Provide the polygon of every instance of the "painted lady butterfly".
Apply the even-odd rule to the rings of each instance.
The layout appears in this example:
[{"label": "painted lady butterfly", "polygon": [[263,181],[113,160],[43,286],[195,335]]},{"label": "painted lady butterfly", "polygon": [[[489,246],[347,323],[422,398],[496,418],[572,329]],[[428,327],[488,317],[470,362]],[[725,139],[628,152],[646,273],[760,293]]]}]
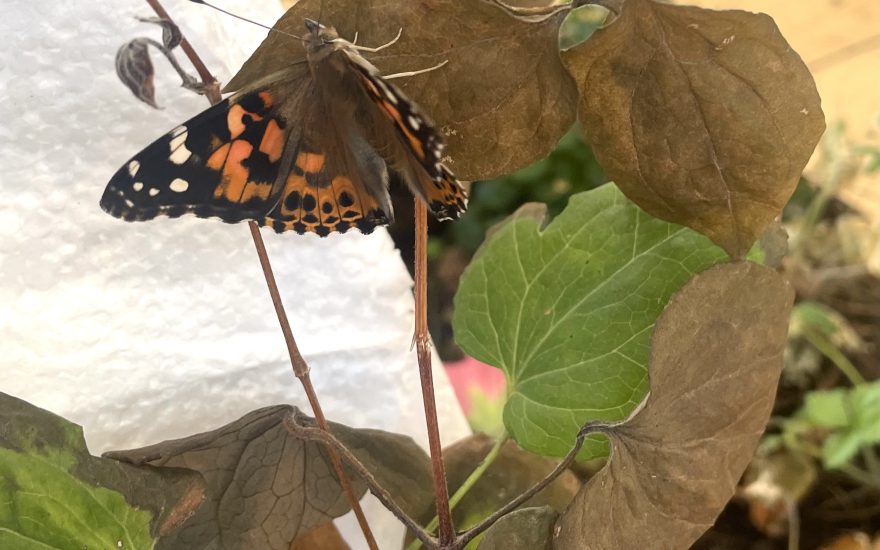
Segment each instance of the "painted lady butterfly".
[{"label": "painted lady butterfly", "polygon": [[201,217],[216,217],[230,224],[250,219],[278,231],[313,232],[321,236],[355,227],[365,234],[394,220],[388,190],[388,168],[394,171],[439,219],[456,219],[466,208],[466,193],[450,170],[441,161],[444,142],[424,114],[395,86],[379,75],[378,70],[359,54],[357,46],[340,38],[334,29],[307,19],[306,58],[217,104],[157,140],[126,163],[111,179],[99,203],[106,212],[128,221],[148,220],[160,215],[175,217],[188,213]]}]

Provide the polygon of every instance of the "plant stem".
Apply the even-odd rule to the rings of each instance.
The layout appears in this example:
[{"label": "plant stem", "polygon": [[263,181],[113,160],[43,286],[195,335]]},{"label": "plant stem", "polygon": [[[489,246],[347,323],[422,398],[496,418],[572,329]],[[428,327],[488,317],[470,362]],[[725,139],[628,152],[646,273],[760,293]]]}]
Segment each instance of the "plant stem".
[{"label": "plant stem", "polygon": [[797,501],[787,498],[785,503],[787,512],[789,526],[788,541],[787,546],[788,550],[797,550],[801,547],[799,543],[800,537],[800,519]]},{"label": "plant stem", "polygon": [[433,384],[430,346],[427,321],[427,207],[421,199],[415,198],[415,328],[414,341],[416,347],[427,427],[437,514],[439,521],[438,539],[441,548],[446,548],[454,542],[455,536],[450,510],[448,489],[446,481],[445,468],[443,461]]},{"label": "plant stem", "polygon": [[[258,225],[253,221],[249,221],[249,227],[269,291],[287,347],[292,368],[295,375],[300,381],[307,396],[318,426],[323,431],[330,433],[329,427],[309,376],[309,367],[299,351],[286,314]],[[359,500],[343,468],[342,463],[336,450],[332,446],[327,445],[328,456],[355,515],[366,540],[371,550],[378,550],[378,546],[372,533],[367,520],[360,505]]]},{"label": "plant stem", "polygon": [[[329,433],[329,429],[318,399],[310,380],[308,367],[297,346],[285,312],[258,225],[254,221],[250,221],[249,226],[269,291],[287,346],[294,373],[303,385],[319,427]],[[377,544],[352,486],[344,471],[338,454],[332,446],[327,445],[327,451],[340,483],[356,516],[367,543],[371,550],[378,550]],[[211,103],[216,104],[221,101],[218,83],[185,37],[181,36],[180,45],[200,76],[205,87],[205,93]],[[174,24],[170,16],[157,0],[145,0],[158,16]]]},{"label": "plant stem", "polygon": [[462,548],[469,542],[492,526],[497,521],[523,504],[551,483],[565,470],[571,465],[582,447],[586,437],[593,433],[603,433],[626,421],[615,423],[592,422],[585,425],[579,430],[575,443],[572,448],[550,473],[530,488],[512,500],[488,517],[459,536],[457,540],[459,544],[458,548]]},{"label": "plant stem", "polygon": [[831,342],[822,335],[815,331],[807,329],[804,333],[805,338],[831,361],[849,380],[854,386],[866,383],[865,379],[849,359]]},{"label": "plant stem", "polygon": [[295,415],[291,415],[284,419],[284,425],[290,433],[299,438],[311,441],[319,441],[330,447],[335,448],[342,456],[345,461],[359,474],[376,498],[390,511],[418,538],[424,542],[427,547],[433,550],[438,548],[437,541],[405,512],[397,503],[388,491],[381,486],[373,475],[347,447],[330,433],[320,429],[299,424]]},{"label": "plant stem", "polygon": [[[488,469],[498,456],[502,448],[509,438],[509,434],[506,431],[501,434],[485,457],[456,491],[450,499],[450,509],[453,510]],[[429,523],[425,529],[429,532],[433,532],[437,527],[439,522],[436,515]],[[418,550],[422,545],[420,540],[416,539],[408,546],[406,550]]]}]

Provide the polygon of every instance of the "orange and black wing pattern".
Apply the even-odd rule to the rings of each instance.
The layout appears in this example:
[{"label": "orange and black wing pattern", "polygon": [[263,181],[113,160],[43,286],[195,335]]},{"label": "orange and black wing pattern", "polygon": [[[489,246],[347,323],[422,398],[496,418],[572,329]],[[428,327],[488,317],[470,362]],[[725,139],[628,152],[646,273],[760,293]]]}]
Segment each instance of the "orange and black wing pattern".
[{"label": "orange and black wing pattern", "polygon": [[371,101],[392,125],[399,139],[421,168],[421,173],[415,174],[414,181],[407,181],[414,192],[424,200],[433,214],[439,219],[457,219],[467,208],[467,196],[460,182],[442,161],[445,144],[433,125],[412,101],[398,88],[375,72],[371,67],[352,58],[351,60],[359,81]]},{"label": "orange and black wing pattern", "polygon": [[384,164],[372,166],[375,172],[371,174],[356,170],[344,170],[340,150],[310,147],[307,140],[302,140],[298,147],[292,167],[285,181],[278,203],[272,211],[262,219],[262,224],[280,232],[292,230],[298,233],[312,232],[322,236],[335,232],[344,233],[353,227],[366,234],[371,233],[376,226],[392,223],[392,214],[386,191],[382,188],[381,193],[370,192],[363,183],[365,178],[376,178],[383,187],[388,183]]},{"label": "orange and black wing pattern", "polygon": [[[387,170],[383,161],[355,135],[347,138],[348,143],[320,137],[320,133],[327,130],[313,116],[318,99],[310,82],[274,82],[276,83],[236,95],[212,107],[154,142],[119,169],[108,184],[100,203],[104,211],[128,221],[149,220],[161,215],[175,217],[190,213],[199,217],[216,218],[229,223],[253,220],[278,232],[314,233],[321,236],[354,228],[368,234],[377,226],[390,223],[393,216],[387,194]],[[293,83],[306,87],[292,93],[289,88]],[[334,147],[313,145],[334,143]]]},{"label": "orange and black wing pattern", "polygon": [[290,126],[280,107],[280,97],[271,87],[263,87],[222,101],[157,140],[130,160],[111,178],[100,201],[101,207],[110,214],[128,221],[148,220],[161,215],[175,217],[190,213],[200,217],[215,217],[230,223],[259,218],[275,205],[273,191],[283,169],[283,154],[288,138]]}]

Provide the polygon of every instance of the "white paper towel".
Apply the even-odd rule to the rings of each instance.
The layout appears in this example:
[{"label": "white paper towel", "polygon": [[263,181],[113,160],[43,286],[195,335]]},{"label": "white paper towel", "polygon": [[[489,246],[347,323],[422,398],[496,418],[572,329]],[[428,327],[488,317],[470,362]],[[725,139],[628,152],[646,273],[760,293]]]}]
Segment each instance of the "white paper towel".
[{"label": "white paper towel", "polygon": [[[286,351],[246,224],[232,225],[189,217],[128,224],[102,213],[97,203],[110,176],[139,149],[207,106],[206,100],[180,89],[177,77],[161,56],[155,55],[157,102],[165,108],[158,112],[138,102],[114,75],[114,55],[120,44],[138,35],[161,36],[158,27],[134,21],[134,15],[153,16],[141,0],[54,2],[6,1],[0,28],[5,43],[0,56],[0,389],[83,425],[92,453],[143,445],[215,428],[257,407],[288,402],[309,409],[289,366]],[[377,428],[407,434],[427,446],[415,354],[410,351],[413,321],[412,281],[384,229],[367,236],[354,233],[323,238],[263,232],[293,328],[328,418],[353,426]],[[164,4],[218,78],[225,81],[265,36],[266,31],[183,0],[169,0]],[[436,391],[443,439],[448,443],[467,434],[467,425],[435,356]],[[382,548],[396,548],[403,529],[374,501],[366,505]],[[245,0],[225,0],[222,6],[270,24],[281,11],[272,1],[261,7]],[[353,521],[345,528],[355,549],[364,546]]]}]

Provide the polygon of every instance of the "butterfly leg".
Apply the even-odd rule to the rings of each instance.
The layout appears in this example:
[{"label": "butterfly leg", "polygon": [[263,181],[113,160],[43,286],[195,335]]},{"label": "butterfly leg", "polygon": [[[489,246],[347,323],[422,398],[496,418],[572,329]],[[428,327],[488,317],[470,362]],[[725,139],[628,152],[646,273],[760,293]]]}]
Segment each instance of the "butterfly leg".
[{"label": "butterfly leg", "polygon": [[408,77],[417,75],[433,71],[438,69],[442,67],[448,63],[448,60],[445,60],[440,63],[432,67],[420,70],[390,74],[391,75],[383,75],[383,78],[387,80],[404,77]]},{"label": "butterfly leg", "polygon": [[389,42],[383,45],[373,48],[362,46],[358,46],[351,42],[352,47],[360,51],[364,51],[374,53],[378,52],[386,48],[391,46],[397,42],[401,38],[403,29],[400,28],[395,38]]}]

